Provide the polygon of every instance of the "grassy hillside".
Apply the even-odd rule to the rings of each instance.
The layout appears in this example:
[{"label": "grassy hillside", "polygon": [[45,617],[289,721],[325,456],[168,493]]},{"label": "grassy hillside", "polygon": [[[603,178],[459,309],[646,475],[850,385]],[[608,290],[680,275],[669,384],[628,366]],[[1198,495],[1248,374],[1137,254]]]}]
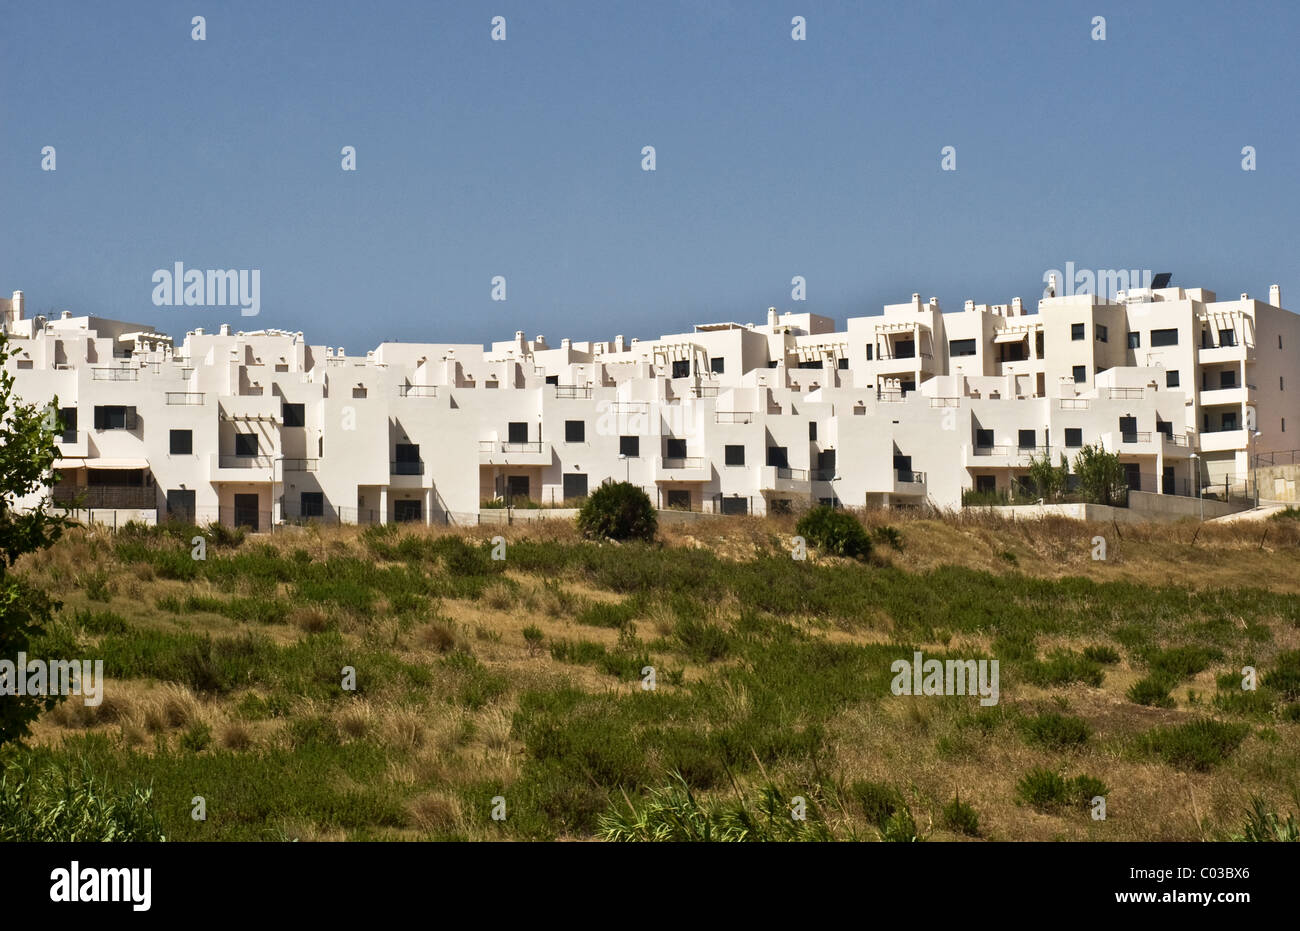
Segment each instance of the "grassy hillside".
[{"label": "grassy hillside", "polygon": [[[45,792],[92,776],[98,793],[152,789],[148,804],[169,839],[472,839],[704,837],[719,838],[1199,840],[1241,835],[1257,796],[1256,830],[1285,834],[1267,818],[1300,805],[1300,530],[1292,520],[1251,526],[1098,526],[1063,520],[1013,524],[990,518],[913,519],[886,513],[862,516],[871,529],[891,521],[868,563],[789,555],[794,520],[730,518],[664,528],[660,546],[585,543],[562,521],[454,534],[442,528],[310,528],[243,540],[213,535],[204,561],[191,559],[191,529],[75,534],[20,564],[19,572],[63,601],[60,624],[29,652],[34,656],[103,658],[109,680],[103,705],[90,709],[74,697],[42,717],[28,746],[0,752],[12,786],[23,774]],[[1001,702],[982,708],[977,698],[893,696],[889,664],[919,649],[929,658],[998,658]],[[1258,668],[1260,688],[1243,692],[1240,669]],[[506,560],[490,559],[490,536],[506,536]],[[1108,817],[1095,821],[1085,806],[1104,794]],[[194,796],[205,798],[207,821],[190,818]],[[1094,536],[1106,538],[1107,560],[1093,560]],[[794,797],[803,798],[808,820],[790,818]],[[341,689],[344,666],[355,669],[356,690]],[[654,667],[655,690],[642,688],[644,667]]]}]

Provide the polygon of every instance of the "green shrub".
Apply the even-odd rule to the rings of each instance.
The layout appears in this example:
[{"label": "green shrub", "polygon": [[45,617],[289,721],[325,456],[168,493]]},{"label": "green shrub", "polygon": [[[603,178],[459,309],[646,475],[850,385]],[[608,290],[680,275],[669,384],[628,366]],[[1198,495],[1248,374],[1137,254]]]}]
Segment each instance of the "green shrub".
[{"label": "green shrub", "polygon": [[657,516],[649,497],[641,488],[626,482],[609,482],[601,485],[585,501],[576,519],[577,528],[587,537],[597,539],[654,541],[657,529]]},{"label": "green shrub", "polygon": [[920,840],[916,824],[910,810],[905,804],[896,809],[882,828],[880,834],[882,841],[908,843]]},{"label": "green shrub", "polygon": [[1163,677],[1152,675],[1134,682],[1128,689],[1126,694],[1129,701],[1137,704],[1155,707],[1174,707],[1175,703],[1170,694],[1170,683]]},{"label": "green shrub", "polygon": [[1107,645],[1095,645],[1087,647],[1083,650],[1083,654],[1084,658],[1096,663],[1106,665],[1117,664],[1120,660],[1120,655],[1115,649]]},{"label": "green shrub", "polygon": [[1205,771],[1222,762],[1236,749],[1251,730],[1248,725],[1224,723],[1211,719],[1199,719],[1180,725],[1155,728],[1141,737],[1138,745],[1144,752],[1160,758],[1169,765]]},{"label": "green shrub", "polygon": [[901,532],[896,528],[890,525],[882,525],[873,530],[871,536],[874,543],[891,546],[894,550],[902,551],[903,545]]},{"label": "green shrub", "polygon": [[804,538],[809,544],[832,555],[854,558],[866,558],[870,553],[872,544],[869,536],[859,521],[851,513],[823,505],[809,511],[801,517],[796,526],[796,533]]},{"label": "green shrub", "polygon": [[1094,687],[1100,687],[1104,679],[1104,673],[1099,663],[1087,658],[1081,653],[1063,649],[1054,651],[1041,661],[1034,662],[1027,670],[1027,678],[1033,683],[1044,686],[1068,684],[1075,681],[1079,681]]},{"label": "green shrub", "polygon": [[1090,776],[1082,775],[1069,779],[1058,771],[1041,767],[1028,771],[1016,785],[1017,796],[1024,802],[1038,809],[1047,811],[1068,806],[1087,808],[1094,797],[1108,795],[1108,788],[1102,781]]},{"label": "green shrub", "polygon": [[71,763],[47,764],[42,769],[29,762],[9,764],[0,778],[0,841],[19,842],[148,842],[165,840],[160,822],[153,810],[151,789],[137,786],[115,792],[99,782],[85,762],[77,769]]},{"label": "green shrub", "polygon": [[1029,742],[1057,749],[1085,745],[1090,736],[1090,727],[1080,718],[1053,712],[1047,712],[1031,718],[1022,719],[1021,727]]},{"label": "green shrub", "polygon": [[682,618],[676,622],[673,633],[685,652],[691,659],[701,662],[712,662],[727,656],[731,648],[730,639],[726,631],[718,625],[693,618]]},{"label": "green shrub", "polygon": [[529,625],[524,627],[522,633],[530,656],[539,653],[541,649],[544,637],[543,631],[535,625]]},{"label": "green shrub", "polygon": [[853,783],[849,790],[867,820],[883,830],[897,810],[905,806],[905,802],[900,792],[895,788],[887,784],[863,780]]},{"label": "green shrub", "polygon": [[1241,831],[1228,839],[1234,842],[1300,842],[1300,825],[1294,814],[1288,813],[1284,819],[1276,812],[1270,808],[1264,798],[1252,795],[1250,806],[1247,810],[1247,818]]},{"label": "green shrub", "polygon": [[978,815],[973,807],[967,803],[961,801],[959,797],[955,798],[943,808],[941,815],[941,822],[946,829],[969,836],[979,836],[979,820]]},{"label": "green shrub", "polygon": [[1300,700],[1300,649],[1280,653],[1275,657],[1273,669],[1263,673],[1261,684],[1283,696],[1288,701]]}]

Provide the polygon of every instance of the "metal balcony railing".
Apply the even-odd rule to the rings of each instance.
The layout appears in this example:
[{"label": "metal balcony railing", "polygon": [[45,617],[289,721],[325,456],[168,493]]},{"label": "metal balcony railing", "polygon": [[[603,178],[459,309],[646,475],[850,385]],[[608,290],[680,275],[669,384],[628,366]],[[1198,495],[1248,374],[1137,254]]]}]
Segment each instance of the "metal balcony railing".
[{"label": "metal balcony railing", "polygon": [[935,397],[930,399],[930,408],[959,407],[960,398],[956,397]]},{"label": "metal balcony railing", "polygon": [[1144,393],[1144,388],[1110,388],[1108,391],[1108,397],[1113,400],[1142,400]]},{"label": "metal balcony railing", "polygon": [[185,392],[165,392],[165,403],[170,406],[185,405],[203,405],[205,398],[205,393]]},{"label": "metal balcony railing", "polygon": [[781,479],[800,481],[809,481],[809,474],[808,470],[777,466],[776,469],[776,478]]},{"label": "metal balcony railing", "polygon": [[218,459],[218,467],[224,469],[230,468],[234,469],[243,468],[252,469],[273,467],[274,459],[270,456],[258,456],[220,455]]},{"label": "metal balcony railing", "polygon": [[130,508],[145,509],[157,507],[157,493],[154,487],[127,485],[104,485],[78,486],[61,482],[53,486],[52,497],[56,504],[66,507],[89,508]]},{"label": "metal balcony railing", "polygon": [[830,482],[835,480],[836,476],[836,469],[817,469],[811,471],[811,477],[813,481],[822,482]]},{"label": "metal balcony railing", "polygon": [[588,386],[566,385],[555,385],[556,391],[555,397],[558,399],[590,399],[592,396],[592,388]]},{"label": "metal balcony railing", "polygon": [[92,381],[133,381],[138,380],[138,369],[123,367],[93,367],[92,372]]},{"label": "metal balcony railing", "polygon": [[692,386],[688,392],[691,397],[695,398],[716,397],[719,390],[718,386]]},{"label": "metal balcony railing", "polygon": [[309,459],[305,458],[287,458],[283,460],[283,471],[288,472],[313,472],[318,471],[318,466],[319,460],[314,458]]},{"label": "metal balcony railing", "polygon": [[399,386],[399,397],[422,397],[429,398],[436,397],[437,393],[437,386],[433,385],[406,385]]},{"label": "metal balcony railing", "polygon": [[1127,444],[1147,443],[1151,442],[1152,436],[1152,432],[1125,432],[1121,434],[1121,442]]},{"label": "metal balcony railing", "polygon": [[1090,399],[1084,398],[1061,398],[1059,401],[1059,410],[1088,410],[1090,406]]},{"label": "metal balcony railing", "polygon": [[390,474],[397,475],[424,475],[424,464],[422,460],[400,460],[390,462]]},{"label": "metal balcony railing", "polygon": [[1185,447],[1189,445],[1188,438],[1184,435],[1175,435],[1171,433],[1166,433],[1161,431],[1163,442],[1172,445]]},{"label": "metal balcony railing", "polygon": [[751,423],[754,416],[753,412],[741,411],[715,411],[715,422],[721,424],[744,424]]},{"label": "metal balcony railing", "polygon": [[663,468],[667,470],[694,469],[702,468],[705,464],[705,459],[701,457],[665,457],[663,460]]},{"label": "metal balcony railing", "polygon": [[926,484],[926,472],[912,470],[895,469],[897,481],[901,483],[918,484]]}]

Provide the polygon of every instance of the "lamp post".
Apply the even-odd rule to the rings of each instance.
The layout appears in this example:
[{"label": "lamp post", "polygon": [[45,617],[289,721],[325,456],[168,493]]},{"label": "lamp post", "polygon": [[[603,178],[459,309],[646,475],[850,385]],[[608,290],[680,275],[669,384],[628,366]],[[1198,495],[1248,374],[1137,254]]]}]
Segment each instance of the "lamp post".
[{"label": "lamp post", "polygon": [[624,454],[620,454],[619,458],[625,461],[626,468],[625,469],[625,483],[630,483],[630,457]]},{"label": "lamp post", "polygon": [[1260,436],[1261,432],[1257,430],[1252,430],[1251,437],[1252,480],[1254,485],[1254,507],[1258,510],[1259,504],[1258,471],[1257,457],[1255,452],[1256,444],[1256,438]]},{"label": "lamp post", "polygon": [[1193,451],[1190,456],[1194,474],[1192,479],[1195,481],[1200,512],[1200,521],[1204,523],[1203,499],[1201,485],[1199,478],[1199,472],[1198,455]]}]

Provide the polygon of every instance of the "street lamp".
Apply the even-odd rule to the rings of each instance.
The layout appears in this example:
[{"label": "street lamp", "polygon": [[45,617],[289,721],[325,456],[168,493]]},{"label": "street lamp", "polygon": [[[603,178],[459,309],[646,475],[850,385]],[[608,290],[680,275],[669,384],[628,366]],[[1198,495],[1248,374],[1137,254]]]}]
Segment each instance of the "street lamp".
[{"label": "street lamp", "polygon": [[1193,478],[1196,484],[1197,495],[1200,511],[1200,521],[1204,523],[1203,499],[1201,485],[1199,478],[1199,471],[1198,456],[1194,451],[1190,455],[1194,473]]},{"label": "street lamp", "polygon": [[626,465],[625,472],[625,483],[630,483],[630,457],[625,454],[620,454],[619,458],[624,461]]},{"label": "street lamp", "polygon": [[1261,431],[1253,430],[1251,434],[1251,443],[1252,475],[1254,486],[1254,507],[1258,510],[1259,504],[1258,469],[1257,456],[1255,452],[1256,444],[1256,438],[1261,435]]}]

